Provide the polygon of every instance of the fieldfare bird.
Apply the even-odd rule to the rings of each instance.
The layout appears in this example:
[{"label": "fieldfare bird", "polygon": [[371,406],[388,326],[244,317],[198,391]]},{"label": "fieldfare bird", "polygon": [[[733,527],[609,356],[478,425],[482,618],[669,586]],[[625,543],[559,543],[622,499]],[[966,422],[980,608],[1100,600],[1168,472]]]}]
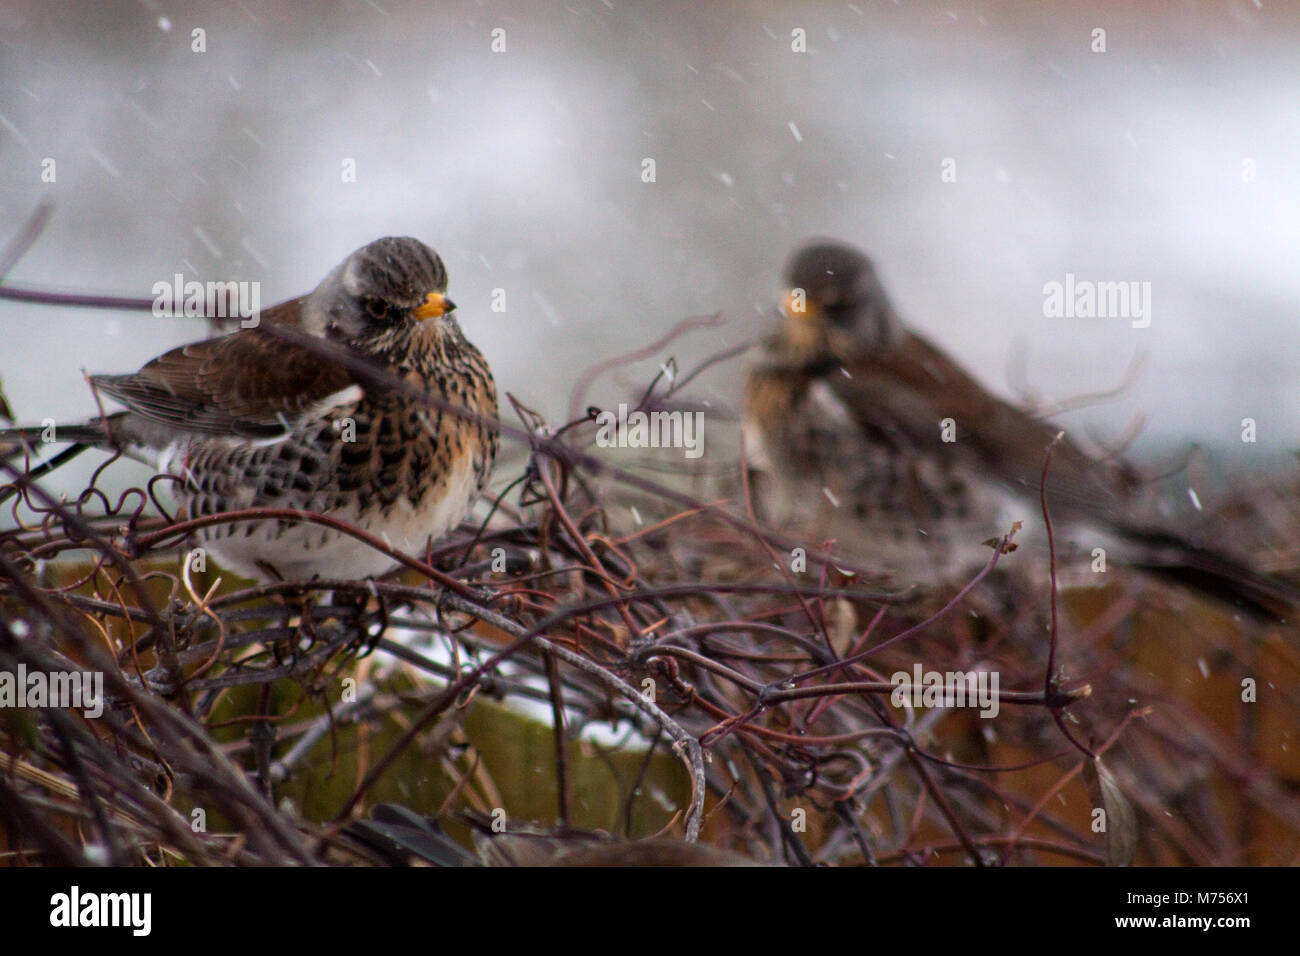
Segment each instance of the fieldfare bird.
[{"label": "fieldfare bird", "polygon": [[[765,341],[746,378],[742,422],[754,504],[766,522],[801,536],[814,548],[833,538],[839,552],[869,561],[901,584],[928,583],[986,562],[991,554],[981,543],[1007,532],[1013,521],[1025,522],[1017,541],[1032,540],[1042,525],[1038,497],[1047,448],[1060,429],[993,395],[940,349],[902,324],[867,256],[841,243],[825,240],[798,249],[786,268],[787,291],[780,328]],[[1158,571],[1272,617],[1293,606],[1300,591],[1229,558],[1130,517],[1140,481],[1134,469],[1121,462],[1095,459],[1066,439],[1054,447],[1047,488],[1059,545],[1072,543],[1089,555],[1099,546],[1117,561]]]},{"label": "fieldfare bird", "polygon": [[[309,294],[263,310],[256,326],[168,351],[133,374],[92,376],[93,387],[127,409],[80,426],[59,427],[56,441],[117,450],[170,476],[182,516],[190,518],[259,507],[324,513],[379,537],[401,552],[412,554],[458,525],[487,481],[497,450],[495,381],[483,356],[465,337],[453,315],[444,263],[432,249],[413,238],[382,238],[352,253]],[[323,525],[278,518],[215,524],[198,531],[198,540],[224,567],[254,578],[367,577],[390,569],[394,560],[355,538]],[[33,442],[40,429],[0,431],[0,436]]]}]

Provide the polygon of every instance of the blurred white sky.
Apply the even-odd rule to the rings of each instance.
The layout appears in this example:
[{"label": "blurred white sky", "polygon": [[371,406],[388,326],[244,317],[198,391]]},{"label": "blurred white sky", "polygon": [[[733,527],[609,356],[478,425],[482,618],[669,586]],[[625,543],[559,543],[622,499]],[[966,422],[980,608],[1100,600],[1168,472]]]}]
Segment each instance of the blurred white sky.
[{"label": "blurred white sky", "polygon": [[[1033,391],[1047,402],[1117,384],[1138,349],[1149,356],[1141,383],[1123,398],[1065,419],[1100,436],[1118,436],[1136,413],[1147,416],[1138,458],[1197,440],[1237,459],[1300,447],[1300,71],[1300,7],[1225,0],[1197,3],[634,3],[629,0],[546,2],[141,3],[131,6],[8,0],[0,10],[0,221],[8,235],[44,195],[56,199],[56,218],[9,281],[141,296],[178,270],[191,279],[260,279],[263,304],[309,290],[348,251],[383,234],[415,234],[444,255],[463,326],[489,357],[502,387],[558,418],[580,368],[653,340],[682,316],[723,310],[726,328],[693,335],[672,350],[686,364],[762,329],[789,249],[809,234],[849,238],[874,255],[902,314],[1004,394],[1018,355]],[[201,322],[0,303],[0,379],[22,420],[80,418],[94,409],[80,371],[128,371],[163,349],[206,334]],[[1144,331],[1121,319],[1044,319],[1042,286],[1070,272],[1083,279],[1151,281],[1154,320]],[[704,383],[708,396],[734,402],[738,363]],[[1258,419],[1260,447],[1240,444],[1241,418]],[[57,160],[57,183],[39,181],[43,157]],[[1090,52],[1092,28],[1107,30],[1107,53]],[[657,160],[657,183],[640,181],[642,158]],[[791,52],[792,29],[807,30],[808,53]],[[607,378],[591,397],[615,402],[621,395]],[[488,310],[494,287],[506,289],[507,312]],[[943,158],[956,159],[957,182],[940,182]],[[358,182],[342,183],[343,159],[356,159]],[[192,29],[206,30],[206,53],[191,52]],[[505,29],[506,52],[491,52],[491,30]],[[1245,159],[1254,160],[1256,181],[1242,182]]]}]

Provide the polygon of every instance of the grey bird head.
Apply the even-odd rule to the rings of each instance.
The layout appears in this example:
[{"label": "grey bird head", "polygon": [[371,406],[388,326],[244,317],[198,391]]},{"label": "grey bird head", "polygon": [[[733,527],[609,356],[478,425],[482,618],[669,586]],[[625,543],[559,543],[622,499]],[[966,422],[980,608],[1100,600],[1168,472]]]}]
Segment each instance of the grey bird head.
[{"label": "grey bird head", "polygon": [[438,319],[455,309],[454,304],[446,297],[447,273],[441,258],[423,242],[409,237],[386,237],[370,243],[352,253],[326,277],[307,299],[304,310],[304,324],[310,329],[343,341],[356,341],[388,336],[429,319]]},{"label": "grey bird head", "polygon": [[788,320],[796,323],[807,322],[837,337],[848,335],[862,348],[883,348],[894,340],[899,329],[899,321],[869,257],[852,247],[832,239],[806,244],[796,251],[787,264],[785,273],[788,289],[782,307]]}]

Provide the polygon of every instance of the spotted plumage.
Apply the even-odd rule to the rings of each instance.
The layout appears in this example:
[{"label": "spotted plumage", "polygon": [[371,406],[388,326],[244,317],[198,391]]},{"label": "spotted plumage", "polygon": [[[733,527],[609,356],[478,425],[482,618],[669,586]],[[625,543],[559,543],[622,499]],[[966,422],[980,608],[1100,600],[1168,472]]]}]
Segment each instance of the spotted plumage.
[{"label": "spotted plumage", "polygon": [[[445,293],[448,279],[441,259],[424,244],[408,237],[374,241],[346,258],[310,295],[264,310],[258,326],[169,351],[133,374],[91,377],[96,389],[128,410],[63,434],[82,443],[115,446],[175,478],[172,491],[184,517],[196,517],[256,507],[291,509],[330,515],[377,536],[404,553],[417,553],[460,523],[487,480],[497,451],[495,383],[484,357],[463,335]],[[318,524],[282,518],[219,524],[198,531],[198,539],[224,566],[250,577],[363,577],[387,571],[394,560],[350,536]],[[395,377],[432,400],[377,382],[369,369]],[[304,334],[341,348],[336,359],[304,345]],[[474,421],[446,410],[447,404],[478,415]]]}]

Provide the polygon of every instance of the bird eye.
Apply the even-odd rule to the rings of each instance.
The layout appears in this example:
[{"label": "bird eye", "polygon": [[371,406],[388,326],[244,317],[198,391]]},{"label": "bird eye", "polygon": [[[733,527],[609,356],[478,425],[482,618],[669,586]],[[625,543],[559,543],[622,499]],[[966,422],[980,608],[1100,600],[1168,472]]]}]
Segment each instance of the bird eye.
[{"label": "bird eye", "polygon": [[387,303],[378,298],[368,297],[364,301],[364,307],[367,313],[372,319],[379,320],[385,319],[389,311]]}]

